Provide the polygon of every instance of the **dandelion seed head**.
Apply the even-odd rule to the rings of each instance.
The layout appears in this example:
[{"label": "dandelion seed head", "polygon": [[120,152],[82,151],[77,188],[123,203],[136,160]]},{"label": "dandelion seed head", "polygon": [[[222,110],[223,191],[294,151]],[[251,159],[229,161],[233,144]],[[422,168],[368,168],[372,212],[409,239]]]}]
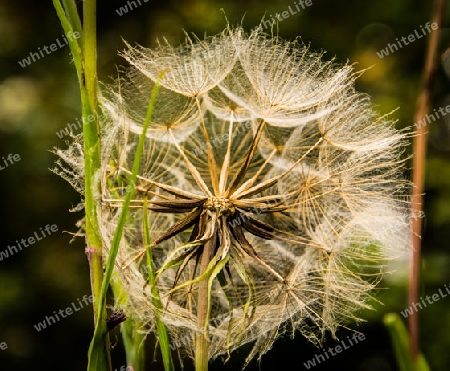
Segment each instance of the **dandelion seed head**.
[{"label": "dandelion seed head", "polygon": [[[188,356],[194,357],[196,334],[207,329],[210,358],[230,353],[246,343],[254,344],[245,363],[268,352],[279,335],[300,333],[314,343],[321,344],[328,332],[334,335],[339,326],[358,320],[358,310],[366,308],[371,289],[379,282],[386,257],[395,255],[405,249],[409,225],[406,218],[408,183],[403,177],[403,150],[407,133],[395,129],[392,120],[375,112],[368,97],[354,90],[356,75],[352,66],[324,60],[323,53],[314,53],[299,41],[287,42],[255,30],[250,34],[229,27],[221,34],[201,40],[188,36],[184,44],[176,48],[164,41],[155,49],[128,46],[123,55],[132,67],[113,84],[105,86],[101,100],[105,115],[102,125],[102,151],[100,225],[107,256],[130,177],[132,163],[146,114],[151,91],[160,73],[166,70],[148,131],[125,232],[116,261],[115,279],[120,281],[128,296],[126,304],[116,302],[129,316],[144,324],[143,332],[156,333],[155,317],[159,316],[167,325],[170,336]],[[145,264],[144,224],[150,228],[152,258],[163,308],[156,307]],[[208,312],[205,327],[198,317],[207,279]],[[143,202],[148,203],[148,220],[144,223]],[[201,270],[202,258],[208,263],[207,269]],[[390,233],[394,225],[397,233]]]}]

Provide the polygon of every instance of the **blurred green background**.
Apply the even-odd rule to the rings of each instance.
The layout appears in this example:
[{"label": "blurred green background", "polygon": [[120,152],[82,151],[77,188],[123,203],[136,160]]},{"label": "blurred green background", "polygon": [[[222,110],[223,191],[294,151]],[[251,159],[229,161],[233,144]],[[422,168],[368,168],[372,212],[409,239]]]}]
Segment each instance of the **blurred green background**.
[{"label": "blurred green background", "polygon": [[[56,135],[70,123],[75,124],[80,118],[79,94],[75,71],[67,47],[62,47],[25,67],[17,63],[33,52],[64,38],[51,1],[18,0],[14,2],[2,0],[0,4],[0,158],[19,153],[21,160],[0,171],[0,202],[3,212],[0,240],[0,252],[19,240],[28,238],[47,224],[56,224],[59,231],[0,262],[0,343],[5,342],[8,348],[0,351],[0,370],[85,370],[87,362],[86,356],[93,329],[92,308],[86,307],[39,332],[33,327],[55,311],[69,307],[90,292],[88,267],[82,237],[70,244],[80,213],[70,213],[69,209],[77,205],[79,196],[67,183],[50,172],[56,157],[50,151],[54,146],[65,147],[66,138]],[[338,1],[312,0],[312,5],[278,23],[278,34],[289,41],[299,36],[315,50],[326,50],[328,59],[336,55],[337,61],[354,63],[357,70],[368,69],[357,82],[358,89],[370,93],[379,112],[388,113],[393,111],[399,127],[411,126],[420,84],[426,40],[422,38],[381,59],[376,53],[398,37],[407,36],[429,21],[432,9],[429,1],[384,0],[370,1],[356,0]],[[221,0],[149,1],[121,16],[115,11],[128,3],[124,0],[98,0],[99,79],[106,82],[117,74],[117,66],[126,64],[116,53],[124,48],[122,39],[147,46],[155,45],[157,37],[165,37],[176,45],[184,38],[183,29],[198,35],[219,33],[225,25],[222,7],[231,24],[242,24],[248,30],[256,26],[265,14],[267,18],[295,6],[295,0],[225,1]],[[423,243],[422,296],[435,294],[450,282],[450,115],[427,125],[429,133]],[[365,341],[315,367],[315,370],[397,371],[389,337],[381,322],[383,313],[403,311],[407,305],[407,260],[389,267],[396,271],[381,284],[373,310],[361,314],[367,322],[348,326],[365,334]],[[420,310],[421,347],[433,370],[448,370],[450,362],[450,296]],[[248,370],[306,369],[303,364],[320,351],[299,336],[294,339],[280,339],[259,365],[253,361]],[[450,105],[450,51],[450,7],[444,16],[438,73],[433,92],[433,109]],[[226,365],[219,359],[212,364],[211,370],[239,370],[248,349],[241,349]],[[115,370],[125,364],[121,340],[112,352]],[[148,370],[163,370],[150,341]],[[341,329],[337,335],[344,339],[352,332]],[[325,348],[339,344],[330,338]],[[191,362],[187,360],[186,370],[191,370]]]}]

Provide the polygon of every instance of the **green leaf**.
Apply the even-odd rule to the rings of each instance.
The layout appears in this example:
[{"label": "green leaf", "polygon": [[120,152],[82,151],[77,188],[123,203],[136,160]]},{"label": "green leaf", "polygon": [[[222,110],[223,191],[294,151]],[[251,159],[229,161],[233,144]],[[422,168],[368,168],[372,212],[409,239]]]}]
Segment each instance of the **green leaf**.
[{"label": "green leaf", "polygon": [[[71,33],[73,34],[76,31],[80,33],[80,36],[82,36],[81,23],[78,15],[73,14],[72,5],[70,11],[66,12],[62,5],[60,0],[52,0],[56,11],[59,18],[65,34],[67,36]],[[82,84],[82,51],[81,46],[78,40],[80,40],[83,38],[76,39],[73,37],[67,37],[67,38],[74,62],[78,76],[80,87]],[[74,21],[78,26],[73,26],[72,21]]]},{"label": "green leaf", "polygon": [[96,326],[89,350],[88,357],[89,355],[88,371],[98,371],[104,369],[103,363],[97,363],[101,361],[97,355],[103,346],[104,340],[107,335],[106,325],[103,319],[106,301],[106,294],[110,283],[111,277],[114,267],[115,261],[125,225],[129,206],[134,192],[137,176],[140,166],[147,131],[152,115],[161,80],[166,71],[163,71],[158,78],[153,88],[146,116],[133,163],[132,172],[130,179],[130,183],[131,189],[126,195],[118,221],[117,227],[114,234],[102,283],[99,303],[97,312],[101,314]]},{"label": "green leaf", "polygon": [[94,332],[94,336],[91,342],[88,353],[88,370],[91,371],[97,370],[98,371],[106,371],[110,370],[109,362],[105,361],[110,359],[109,349],[105,347],[105,337],[107,333],[106,319],[105,316],[104,311],[101,311],[97,323],[97,325]]},{"label": "green leaf", "polygon": [[411,356],[409,348],[409,333],[399,315],[395,313],[389,313],[384,316],[384,323],[389,331],[395,352],[398,365],[401,371],[430,371],[429,365],[424,357],[421,353],[418,355],[417,362],[414,362]]},{"label": "green leaf", "polygon": [[205,324],[205,330],[206,332],[207,328],[209,322],[211,306],[211,292],[213,281],[216,277],[223,269],[227,263],[229,259],[230,255],[228,253],[222,260],[218,262],[218,263],[213,270],[208,280],[208,307],[206,319]]},{"label": "green leaf", "polygon": [[[80,36],[81,36],[83,32],[79,15],[77,8],[76,2],[73,0],[62,0],[63,6],[68,19],[69,23],[73,29],[74,32],[78,32]],[[77,39],[76,40],[79,45],[81,51],[82,48],[82,40],[84,40],[81,37]]]}]

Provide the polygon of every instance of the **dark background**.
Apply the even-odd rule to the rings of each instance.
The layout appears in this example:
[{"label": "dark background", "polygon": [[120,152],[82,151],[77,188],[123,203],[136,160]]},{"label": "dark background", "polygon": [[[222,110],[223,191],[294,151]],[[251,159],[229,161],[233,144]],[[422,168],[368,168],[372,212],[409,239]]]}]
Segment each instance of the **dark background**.
[{"label": "dark background", "polygon": [[[11,153],[20,155],[20,161],[0,171],[0,203],[3,214],[0,237],[0,252],[19,240],[31,236],[47,224],[57,224],[59,231],[0,262],[0,343],[5,342],[9,348],[0,351],[0,370],[85,370],[87,362],[87,351],[93,330],[92,307],[87,307],[39,332],[33,326],[55,311],[69,307],[84,295],[90,295],[89,272],[82,237],[70,244],[80,213],[70,213],[69,209],[78,203],[79,196],[66,182],[49,171],[57,157],[49,151],[56,146],[65,148],[65,140],[55,134],[80,118],[79,94],[75,71],[67,47],[59,49],[22,69],[18,62],[33,52],[62,38],[62,30],[51,1],[2,1],[0,5],[0,158]],[[328,59],[336,55],[337,61],[354,63],[357,70],[368,69],[358,81],[358,89],[370,93],[378,110],[384,113],[393,111],[399,127],[411,126],[420,84],[426,40],[422,38],[381,59],[375,53],[397,37],[408,36],[430,20],[431,1],[382,0],[372,1],[355,0],[339,1],[313,0],[311,6],[279,23],[279,36],[291,40],[299,36],[315,50],[326,50]],[[180,2],[173,0],[141,2],[141,6],[119,17],[115,10],[127,3],[123,0],[105,1],[98,0],[98,58],[99,80],[107,81],[116,74],[117,66],[126,64],[116,53],[124,48],[122,39],[147,46],[155,45],[156,38],[164,36],[176,45],[184,39],[183,30],[201,35],[219,33],[226,24],[221,7],[232,25],[242,23],[247,30],[256,26],[263,16],[282,12],[294,6],[294,0],[224,1],[191,0]],[[431,295],[450,282],[450,115],[427,126],[429,133],[423,243],[422,296]],[[406,306],[408,261],[400,261],[388,269],[396,271],[383,282],[376,296],[381,303],[374,302],[374,310],[360,314],[367,322],[348,326],[365,334],[365,341],[313,368],[319,370],[397,371],[389,337],[380,320],[385,312],[401,312]],[[450,295],[420,311],[421,327],[421,347],[433,370],[447,370],[450,363]],[[303,364],[320,351],[299,336],[293,340],[288,338],[278,340],[271,352],[264,356],[261,364],[251,363],[249,370],[293,369],[306,370]],[[449,84],[450,59],[442,58],[433,91],[433,109],[450,105]],[[212,364],[211,370],[239,370],[248,349],[241,349],[225,366],[220,358]],[[450,6],[444,19],[440,56],[450,44]],[[125,364],[121,340],[112,352],[115,370]],[[148,370],[161,370],[158,353],[149,347]],[[351,333],[343,328],[337,335],[344,340]],[[333,347],[339,343],[331,339],[324,345]],[[186,370],[191,369],[191,360],[186,360]]]}]

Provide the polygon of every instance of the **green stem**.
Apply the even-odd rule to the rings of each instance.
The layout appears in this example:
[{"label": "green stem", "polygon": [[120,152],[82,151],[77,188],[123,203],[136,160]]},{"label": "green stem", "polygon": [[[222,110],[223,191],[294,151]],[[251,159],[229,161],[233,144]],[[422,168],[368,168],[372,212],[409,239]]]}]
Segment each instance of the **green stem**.
[{"label": "green stem", "polygon": [[[208,279],[204,279],[199,282],[199,287],[197,305],[197,317],[198,327],[196,337],[195,366],[196,371],[208,371],[209,349],[210,342],[207,325],[210,301],[209,296]],[[200,274],[206,271],[214,253],[215,243],[215,238],[211,238],[204,246],[200,264]]]},{"label": "green stem", "polygon": [[[101,162],[100,141],[100,133],[98,119],[96,57],[97,52],[96,45],[96,0],[84,0],[83,13],[84,28],[81,30],[81,23],[74,0],[64,0],[64,9],[60,0],[53,0],[53,4],[66,35],[73,58],[77,73],[80,88],[83,126],[85,190],[84,196],[85,200],[85,214],[86,250],[90,266],[91,286],[93,298],[95,328],[99,328],[99,322],[103,321],[102,327],[106,329],[106,310],[103,306],[100,313],[101,292],[103,277],[102,254],[102,241],[100,236],[97,215],[97,204],[95,195],[99,193],[99,182],[95,183],[94,178],[100,167]],[[109,350],[109,336],[104,336],[101,343],[96,351],[96,356],[102,365],[102,369],[109,370],[111,366]],[[80,40],[76,38],[76,31],[82,36]]]},{"label": "green stem", "polygon": [[[131,318],[127,318],[120,326],[122,338],[126,354],[127,366],[131,366],[134,371],[143,371],[145,368],[145,361],[146,357],[145,348],[145,334],[139,333],[138,330],[144,324],[137,322]],[[111,284],[111,288],[112,288],[116,303],[121,307],[125,307],[128,299],[128,295],[124,289],[122,282],[115,272]]]},{"label": "green stem", "polygon": [[[94,319],[96,324],[100,315],[98,311],[103,276],[102,253],[102,242],[99,233],[99,229],[97,215],[97,203],[95,198],[95,194],[99,194],[99,183],[95,184],[94,180],[95,175],[100,168],[101,161],[100,144],[100,132],[98,120],[97,87],[96,60],[96,0],[85,0],[83,7],[84,32],[83,33],[83,60],[82,79],[83,87],[82,91],[84,150],[85,188],[86,232],[91,272],[91,282],[94,299]],[[88,119],[89,115],[94,116],[93,120]]]}]

